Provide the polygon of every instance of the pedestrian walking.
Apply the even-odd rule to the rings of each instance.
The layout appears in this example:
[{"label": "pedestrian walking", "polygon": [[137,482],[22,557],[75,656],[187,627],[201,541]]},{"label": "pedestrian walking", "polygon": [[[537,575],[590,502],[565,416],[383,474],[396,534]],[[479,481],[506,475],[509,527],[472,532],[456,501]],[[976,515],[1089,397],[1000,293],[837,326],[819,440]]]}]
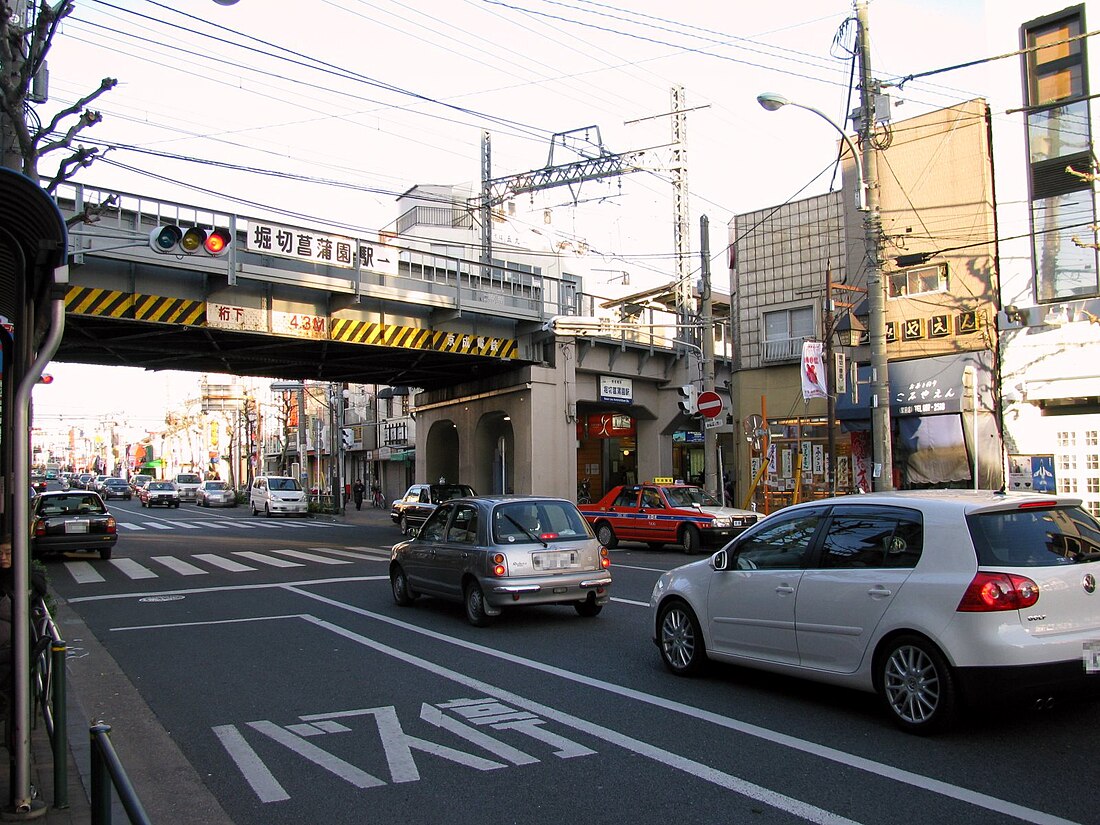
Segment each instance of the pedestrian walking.
[{"label": "pedestrian walking", "polygon": [[356,510],[360,510],[364,499],[365,491],[365,486],[361,480],[357,478],[352,488],[353,496],[355,502]]}]

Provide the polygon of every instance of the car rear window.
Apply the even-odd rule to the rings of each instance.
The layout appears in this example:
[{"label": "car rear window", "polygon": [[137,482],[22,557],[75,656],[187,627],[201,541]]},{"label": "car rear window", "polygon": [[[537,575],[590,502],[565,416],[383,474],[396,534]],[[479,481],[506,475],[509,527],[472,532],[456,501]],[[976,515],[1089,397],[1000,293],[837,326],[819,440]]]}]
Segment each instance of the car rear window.
[{"label": "car rear window", "polygon": [[42,498],[38,513],[43,516],[60,515],[101,514],[106,512],[103,504],[97,495],[69,495],[67,496],[52,496]]},{"label": "car rear window", "polygon": [[1042,567],[1100,561],[1100,524],[1082,508],[1076,506],[989,512],[972,514],[967,519],[980,566]]},{"label": "car rear window", "polygon": [[573,503],[564,501],[518,501],[499,505],[493,513],[494,542],[507,544],[518,543],[538,543],[551,539],[587,538],[592,535],[586,523]]},{"label": "car rear window", "polygon": [[179,474],[176,478],[177,483],[188,484],[200,484],[200,479],[197,475],[189,474]]},{"label": "car rear window", "polygon": [[470,497],[476,495],[470,486],[464,485],[432,485],[430,491],[431,503],[439,504],[455,498]]}]

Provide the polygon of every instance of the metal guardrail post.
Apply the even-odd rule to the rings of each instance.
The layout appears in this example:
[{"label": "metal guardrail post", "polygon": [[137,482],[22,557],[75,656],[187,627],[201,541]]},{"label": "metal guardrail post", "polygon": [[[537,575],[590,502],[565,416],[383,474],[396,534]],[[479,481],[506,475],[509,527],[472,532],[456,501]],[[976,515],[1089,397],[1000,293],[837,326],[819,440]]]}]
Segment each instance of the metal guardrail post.
[{"label": "metal guardrail post", "polygon": [[51,644],[50,701],[52,710],[53,726],[51,740],[53,761],[54,808],[64,809],[69,807],[68,788],[67,692],[65,670],[67,647],[65,641],[56,641]]},{"label": "metal guardrail post", "polygon": [[109,725],[101,723],[90,727],[90,771],[91,797],[90,804],[92,825],[111,825],[111,781],[105,755],[100,749],[99,737],[107,738],[111,729]]},{"label": "metal guardrail post", "polygon": [[91,825],[111,825],[112,784],[117,791],[119,799],[132,825],[152,825],[124,768],[110,740],[111,725],[101,722],[90,727],[91,753]]}]

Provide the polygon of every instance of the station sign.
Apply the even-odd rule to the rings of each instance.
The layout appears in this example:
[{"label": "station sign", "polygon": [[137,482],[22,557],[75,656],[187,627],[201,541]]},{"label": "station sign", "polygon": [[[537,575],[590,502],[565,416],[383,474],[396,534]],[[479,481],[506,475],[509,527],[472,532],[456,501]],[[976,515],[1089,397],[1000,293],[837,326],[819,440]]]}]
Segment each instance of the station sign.
[{"label": "station sign", "polygon": [[396,275],[398,270],[398,258],[397,249],[375,239],[367,240],[280,225],[250,221],[246,239],[246,249],[251,252],[346,269],[363,269],[388,275]]}]

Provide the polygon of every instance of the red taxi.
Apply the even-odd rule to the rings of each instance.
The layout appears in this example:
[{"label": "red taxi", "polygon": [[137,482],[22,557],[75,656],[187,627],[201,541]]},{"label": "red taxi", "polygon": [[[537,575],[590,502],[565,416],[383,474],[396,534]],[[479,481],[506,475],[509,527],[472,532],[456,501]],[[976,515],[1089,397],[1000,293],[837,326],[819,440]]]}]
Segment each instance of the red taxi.
[{"label": "red taxi", "polygon": [[620,541],[645,542],[654,550],[669,544],[681,545],[685,553],[694,553],[705,547],[720,547],[758,520],[758,514],[752,511],[726,507],[700,487],[661,478],[639,485],[624,485],[613,488],[598,503],[579,505],[580,512],[593,528],[601,544],[611,549]]}]

